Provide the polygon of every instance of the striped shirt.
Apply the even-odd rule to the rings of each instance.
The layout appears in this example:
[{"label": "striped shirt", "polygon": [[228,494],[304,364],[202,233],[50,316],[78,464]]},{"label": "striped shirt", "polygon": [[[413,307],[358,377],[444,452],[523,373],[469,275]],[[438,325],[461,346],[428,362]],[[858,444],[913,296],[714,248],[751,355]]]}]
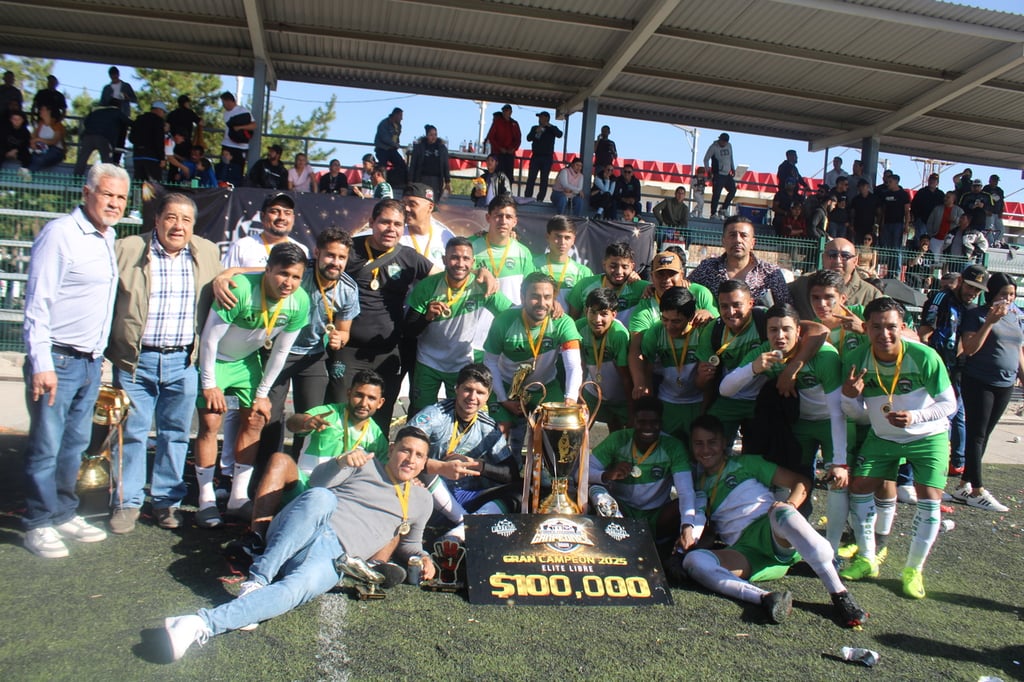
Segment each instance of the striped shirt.
[{"label": "striped shirt", "polygon": [[151,243],[149,311],[141,341],[143,346],[187,346],[194,340],[195,290],[194,264],[190,248],[187,244],[174,256],[169,254],[155,236]]}]

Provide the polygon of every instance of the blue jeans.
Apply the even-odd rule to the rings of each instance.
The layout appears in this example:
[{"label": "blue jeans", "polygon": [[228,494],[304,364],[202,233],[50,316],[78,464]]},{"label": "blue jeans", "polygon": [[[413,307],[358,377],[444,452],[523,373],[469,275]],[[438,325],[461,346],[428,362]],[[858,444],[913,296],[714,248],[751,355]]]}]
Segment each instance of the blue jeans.
[{"label": "blue jeans", "polygon": [[583,208],[583,201],[580,195],[576,195],[568,196],[564,193],[556,190],[552,194],[552,202],[558,214],[567,215],[567,210],[570,200],[572,203],[572,215],[581,217]]},{"label": "blue jeans", "polygon": [[879,247],[890,250],[883,255],[884,260],[887,264],[889,270],[887,274],[888,278],[898,279],[902,265],[902,253],[904,238],[904,223],[886,223],[881,226],[879,238]]},{"label": "blue jeans", "polygon": [[957,468],[965,466],[965,454],[967,437],[966,432],[965,409],[964,404],[959,384],[954,386],[957,400],[957,409],[955,413],[949,417],[950,427],[950,443],[951,445],[950,466]]},{"label": "blue jeans", "polygon": [[154,509],[178,506],[188,491],[183,476],[198,385],[198,373],[190,363],[190,355],[187,351],[165,354],[142,350],[134,374],[115,367],[113,373],[114,385],[126,391],[132,404],[124,424],[123,445],[124,450],[123,469],[120,464],[121,457],[116,446],[112,449],[112,475],[119,484],[112,501],[114,507],[141,507],[144,501],[147,463],[146,449],[148,436],[155,417],[157,438],[150,492]]},{"label": "blue jeans", "polygon": [[[198,615],[204,619],[214,635],[279,616],[330,590],[337,584],[339,576],[334,567],[334,559],[345,552],[329,522],[337,504],[337,499],[331,490],[324,488],[311,488],[300,495],[275,516],[268,530],[266,551],[255,560],[250,569],[250,579],[265,586],[261,589],[212,609],[200,609]],[[280,573],[281,579],[274,580]]]},{"label": "blue jeans", "polygon": [[51,352],[54,368],[57,377],[57,389],[53,406],[48,405],[49,397],[45,395],[33,402],[31,391],[33,370],[27,357],[23,370],[30,423],[29,441],[25,452],[25,511],[22,524],[26,530],[58,525],[69,520],[77,513],[78,499],[75,490],[83,453],[89,445],[91,433],[91,419],[100,384],[102,358],[82,358]]}]

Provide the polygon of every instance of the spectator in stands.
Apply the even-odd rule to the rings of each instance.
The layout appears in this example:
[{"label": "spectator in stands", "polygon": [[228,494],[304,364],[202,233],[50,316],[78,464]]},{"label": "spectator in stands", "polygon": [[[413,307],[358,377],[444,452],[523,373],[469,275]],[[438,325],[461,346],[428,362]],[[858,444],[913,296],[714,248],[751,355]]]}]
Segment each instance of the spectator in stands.
[{"label": "spectator in stands", "polygon": [[471,195],[476,206],[486,208],[492,199],[501,196],[511,196],[511,184],[508,177],[498,167],[497,155],[491,153],[485,161],[487,170],[479,177],[474,180]]},{"label": "spectator in stands", "polygon": [[[844,284],[843,289],[847,305],[862,306],[877,298],[882,296],[882,292],[864,279],[858,270],[858,265],[864,265],[860,260],[860,249],[856,249],[851,241],[844,238],[837,238],[825,244],[821,268],[842,274]],[[802,319],[812,320],[816,318],[810,299],[811,281],[813,277],[812,273],[798,278],[788,285],[793,304]],[[869,267],[874,268],[873,263],[869,263]]]},{"label": "spectator in stands", "polygon": [[[708,175],[712,181],[711,218],[723,217],[727,215],[731,203],[736,194],[735,175],[736,171],[735,158],[728,133],[722,133],[716,142],[712,144],[704,155],[703,164],[708,170]],[[718,211],[719,199],[723,188],[727,191],[725,200],[721,207],[721,212]]]},{"label": "spectator in stands", "polygon": [[[225,131],[222,140],[222,159],[224,150],[228,153],[226,163],[237,168],[225,172],[225,176],[241,179],[245,173],[245,167],[249,144],[253,132],[257,127],[257,123],[253,118],[249,110],[238,104],[235,97],[231,92],[225,91],[220,96],[223,109],[224,127]],[[229,180],[235,184],[240,184],[233,180]]]},{"label": "spectator in stands", "polygon": [[783,213],[777,231],[778,236],[782,237],[797,238],[807,238],[808,234],[808,228],[806,219],[804,215],[804,206],[799,196],[789,206],[788,211]]},{"label": "spectator in stands", "polygon": [[0,115],[4,115],[9,112],[14,111],[21,111],[23,106],[23,96],[20,90],[14,85],[15,79],[15,74],[9,70],[4,72],[3,77],[3,83],[0,87]]},{"label": "spectator in stands", "polygon": [[101,105],[109,105],[116,106],[127,116],[131,116],[131,105],[137,102],[137,97],[132,87],[129,83],[120,80],[119,69],[115,66],[111,66],[108,71],[111,80],[108,84],[104,86],[101,92],[100,101]]},{"label": "spectator in stands", "polygon": [[129,194],[129,178],[123,168],[99,163],[91,168],[79,208],[45,225],[33,244],[26,289],[24,336],[27,356],[24,371],[31,426],[24,458],[26,480],[24,521],[26,548],[44,559],[69,556],[65,538],[89,543],[105,540],[106,533],[77,516],[78,499],[75,491],[82,455],[89,443],[93,408],[100,389],[102,354],[107,345],[118,278],[114,250],[115,234],[113,228],[123,217]]},{"label": "spectator in stands", "polygon": [[304,153],[299,153],[295,155],[294,167],[288,170],[287,177],[289,191],[310,192],[314,191],[314,176],[313,171],[308,162],[308,156]]},{"label": "spectator in stands", "polygon": [[591,192],[590,204],[591,208],[596,209],[596,217],[614,221],[616,217],[614,198],[616,179],[614,174],[615,168],[614,164],[609,163],[602,167],[599,174],[595,177]]},{"label": "spectator in stands", "polygon": [[254,187],[277,190],[288,190],[288,169],[281,161],[281,156],[283,149],[278,143],[268,146],[266,157],[260,159],[252,166],[248,176],[249,184]]},{"label": "spectator in stands", "polygon": [[201,118],[191,109],[191,98],[187,95],[180,95],[177,99],[177,108],[167,114],[167,120],[170,130],[172,136],[180,135],[185,141],[191,143],[195,136],[197,126],[201,126]]},{"label": "spectator in stands", "polygon": [[428,124],[424,126],[425,135],[415,142],[413,147],[409,171],[411,182],[425,184],[433,189],[435,203],[441,201],[443,191],[451,192],[451,181],[448,149],[443,141],[439,139],[437,130],[435,126]]},{"label": "spectator in stands", "polygon": [[[401,152],[400,139],[402,129],[401,125],[404,113],[402,109],[395,107],[388,116],[380,121],[377,128],[374,141],[374,150],[378,164],[385,167],[389,184],[393,186],[403,187],[408,181],[408,168],[405,160]],[[392,164],[389,170],[387,164]]]},{"label": "spectator in stands", "polygon": [[16,159],[20,165],[19,172],[24,179],[31,179],[29,168],[32,156],[30,150],[31,133],[28,128],[26,115],[22,110],[11,110],[0,121],[0,159]]},{"label": "spectator in stands", "polygon": [[956,198],[956,191],[947,191],[944,196],[944,204],[934,207],[926,222],[925,231],[931,238],[930,250],[939,257],[944,252],[946,236],[955,229],[963,210],[955,204]]},{"label": "spectator in stands", "polygon": [[353,193],[362,198],[368,198],[372,197],[373,191],[373,171],[376,165],[374,154],[365,154],[361,160],[361,181],[359,186],[353,188]]},{"label": "spectator in stands", "polygon": [[376,165],[371,174],[373,186],[371,195],[374,200],[394,199],[394,191],[392,186],[387,180],[387,171],[383,165]]},{"label": "spectator in stands", "polygon": [[63,120],[65,114],[67,109],[67,104],[65,96],[57,89],[59,82],[55,75],[49,75],[47,78],[47,87],[37,92],[33,100],[31,111],[30,113],[33,118],[38,118],[41,107],[47,106],[49,109],[53,118],[58,121]]},{"label": "spectator in stands", "polygon": [[65,145],[66,131],[60,119],[55,116],[49,106],[43,104],[39,109],[39,117],[30,141],[30,150],[33,155],[28,169],[33,172],[50,168],[62,162],[66,154]]},{"label": "spectator in stands", "polygon": [[963,195],[971,191],[973,172],[971,168],[965,168],[962,172],[958,173],[953,176],[954,189],[956,193],[957,202],[958,206]]},{"label": "spectator in stands", "polygon": [[834,167],[825,174],[824,183],[830,187],[834,188],[837,186],[839,177],[848,177],[849,173],[842,168],[842,158],[838,156],[835,156],[832,161]]},{"label": "spectator in stands", "polygon": [[803,198],[797,193],[795,181],[790,179],[785,184],[774,196],[772,201],[773,225],[778,235],[782,236],[783,224],[790,216],[792,205],[799,204],[802,209],[803,202]]},{"label": "spectator in stands", "polygon": [[498,170],[511,180],[514,176],[515,166],[515,156],[521,144],[522,138],[520,127],[517,121],[512,118],[512,107],[509,103],[502,107],[500,116],[495,116],[490,129],[484,140],[491,144],[491,153],[495,155],[498,163]]},{"label": "spectator in stands", "polygon": [[837,184],[832,193],[835,199],[835,204],[828,216],[830,236],[847,238],[849,231],[848,190],[848,179],[845,177],[840,177]]},{"label": "spectator in stands", "polygon": [[779,166],[777,170],[777,176],[778,186],[781,190],[791,178],[797,184],[809,192],[811,188],[796,166],[798,160],[798,156],[796,150],[787,150],[786,154],[786,158]]},{"label": "spectator in stands", "polygon": [[[198,186],[201,188],[210,188],[218,186],[218,181],[212,163],[208,157],[201,156],[196,162],[196,175],[193,177],[198,179]],[[193,147],[193,153],[197,150],[203,150],[203,147]]]},{"label": "spectator in stands", "polygon": [[888,265],[888,277],[897,277],[903,262],[902,250],[911,226],[910,194],[900,186],[900,176],[891,173],[885,181],[885,189],[878,193],[878,223],[880,227],[879,246],[890,251],[883,257]]},{"label": "spectator in stands", "polygon": [[532,143],[532,151],[529,172],[524,197],[533,197],[534,186],[539,174],[540,184],[537,196],[537,202],[543,202],[546,196],[553,159],[555,140],[562,137],[563,133],[559,128],[550,124],[550,112],[544,111],[537,114],[538,124],[532,127],[526,138]]},{"label": "spectator in stands", "polygon": [[911,202],[911,210],[915,232],[915,239],[927,233],[926,224],[933,210],[944,203],[944,193],[939,187],[939,174],[931,173],[928,178],[926,186],[918,189]]},{"label": "spectator in stands", "polygon": [[881,183],[876,186],[873,190],[875,194],[879,195],[886,190],[888,183],[889,179],[893,174],[893,170],[886,168],[883,172]]},{"label": "spectator in stands", "polygon": [[915,250],[908,254],[908,264],[905,278],[905,282],[911,287],[925,291],[932,289],[933,273],[938,267],[935,256],[930,249],[930,236],[923,234],[915,240]]},{"label": "spectator in stands", "polygon": [[166,105],[158,100],[152,104],[150,111],[142,114],[132,123],[130,140],[133,145],[134,180],[147,181],[161,182],[163,178],[163,169],[166,164],[165,155]]},{"label": "spectator in stands", "polygon": [[175,134],[171,136],[173,143],[170,155],[165,153],[168,175],[168,182],[175,183],[189,183],[196,174],[197,170],[191,144],[180,134]]},{"label": "spectator in stands", "polygon": [[686,187],[681,185],[676,188],[674,196],[664,199],[654,207],[653,213],[659,224],[673,227],[684,228],[688,227],[689,207],[686,201]]},{"label": "spectator in stands", "polygon": [[610,127],[604,124],[598,137],[594,143],[594,172],[598,174],[605,166],[614,165],[618,157],[615,143],[610,138]]},{"label": "spectator in stands", "polygon": [[853,198],[857,195],[859,191],[858,189],[860,181],[863,179],[863,165],[862,161],[858,159],[853,162],[853,172],[848,175],[848,182],[847,195],[848,205],[852,203]]},{"label": "spectator in stands", "polygon": [[567,214],[571,204],[572,215],[581,216],[583,211],[584,199],[584,179],[582,173],[583,160],[577,157],[559,171],[552,189],[552,201],[557,214]]},{"label": "spectator in stands", "polygon": [[624,164],[620,176],[617,177],[614,198],[617,209],[620,211],[627,206],[631,206],[638,214],[642,209],[641,194],[642,196],[641,184],[638,178],[635,176],[632,164]]},{"label": "spectator in stands", "polygon": [[704,286],[712,292],[717,292],[722,282],[732,279],[741,280],[750,288],[752,297],[757,305],[771,305],[775,303],[790,303],[791,299],[782,271],[776,265],[758,258],[754,253],[756,242],[754,227],[749,218],[737,214],[726,219],[723,226],[722,241],[724,252],[719,256],[708,257],[700,263],[690,276],[690,280]]},{"label": "spectator in stands", "polygon": [[233,156],[230,150],[222,147],[221,156],[221,160],[214,168],[218,186],[243,186],[245,183],[245,178],[243,172],[243,166],[233,163]]},{"label": "spectator in stands", "polygon": [[866,179],[862,178],[858,181],[857,194],[848,202],[850,223],[853,240],[858,244],[862,243],[867,234],[874,236],[877,229],[878,209],[878,197],[872,192],[870,182]]},{"label": "spectator in stands", "polygon": [[807,221],[807,228],[806,233],[809,238],[828,238],[834,236],[830,222],[829,216],[836,206],[837,202],[835,194],[828,193],[824,198],[823,202],[815,207]]},{"label": "spectator in stands", "polygon": [[878,256],[873,246],[874,242],[874,233],[865,233],[862,243],[857,246],[857,273],[863,277],[877,279]]},{"label": "spectator in stands", "polygon": [[703,218],[704,194],[706,187],[706,182],[707,176],[704,167],[698,167],[694,172],[691,181],[692,196],[694,204],[691,213],[692,217]]},{"label": "spectator in stands", "polygon": [[348,194],[348,182],[346,176],[342,171],[341,164],[338,159],[331,159],[329,167],[329,171],[321,175],[318,184],[318,191],[321,193],[336,194],[344,196]]},{"label": "spectator in stands", "polygon": [[988,217],[988,223],[986,229],[986,236],[990,244],[994,246],[1001,241],[1004,229],[1002,217],[1005,210],[1005,198],[1003,190],[999,186],[1000,177],[994,174],[990,176],[988,184],[981,191],[989,196],[992,207],[990,215]]},{"label": "spectator in stands", "polygon": [[84,176],[92,151],[98,152],[100,163],[118,163],[121,155],[115,156],[117,145],[124,142],[126,132],[132,121],[116,106],[96,106],[83,120],[78,153],[74,172],[76,176]]},{"label": "spectator in stands", "polygon": [[993,208],[991,197],[983,191],[983,181],[979,178],[973,178],[970,190],[962,195],[958,204],[970,218],[970,225],[972,230],[984,231],[988,224],[988,218]]}]

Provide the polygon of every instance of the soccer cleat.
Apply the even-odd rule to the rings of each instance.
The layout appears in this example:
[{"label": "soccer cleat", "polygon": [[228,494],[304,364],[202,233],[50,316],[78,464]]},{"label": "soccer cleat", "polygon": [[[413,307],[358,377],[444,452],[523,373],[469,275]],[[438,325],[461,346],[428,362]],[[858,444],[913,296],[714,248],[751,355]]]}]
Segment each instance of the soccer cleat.
[{"label": "soccer cleat", "polygon": [[869,616],[867,612],[856,604],[851,594],[847,591],[842,592],[831,595],[839,623],[844,627],[851,628],[859,626],[863,624]]},{"label": "soccer cleat", "polygon": [[789,590],[778,592],[770,592],[765,594],[762,598],[762,605],[770,619],[774,623],[782,623],[792,610],[793,595]]},{"label": "soccer cleat", "polygon": [[923,599],[926,595],[923,582],[923,575],[920,570],[910,567],[904,567],[902,574],[902,581],[903,591],[906,596],[915,599]]},{"label": "soccer cleat", "polygon": [[196,525],[202,528],[213,528],[221,525],[223,522],[219,512],[216,506],[211,506],[199,510],[195,515],[195,519]]},{"label": "soccer cleat", "polygon": [[212,634],[203,619],[197,615],[188,615],[177,617],[166,617],[164,627],[167,638],[168,649],[171,661],[178,661],[193,643],[198,643],[201,647]]},{"label": "soccer cleat", "polygon": [[380,586],[385,590],[405,582],[407,575],[406,569],[396,563],[390,562],[384,562],[372,561],[368,564],[372,570],[384,576],[384,580]]},{"label": "soccer cleat", "polygon": [[[950,500],[966,503],[968,498],[973,491],[973,487],[971,483],[967,482],[961,482],[953,491],[948,494]],[[944,496],[944,501],[946,501]]]},{"label": "soccer cleat", "polygon": [[840,577],[846,580],[856,581],[866,578],[874,578],[879,576],[879,567],[876,559],[868,560],[862,556],[857,556],[848,567],[839,573]]},{"label": "soccer cleat", "polygon": [[995,499],[989,491],[983,489],[976,495],[971,495],[966,498],[966,504],[971,507],[983,510],[997,512],[1006,512],[1010,509]]},{"label": "soccer cleat", "polygon": [[[241,583],[239,593],[237,598],[241,598],[262,588],[264,585],[253,580],[248,580]],[[250,624],[237,628],[242,631],[251,631],[258,628],[259,623],[250,623]]]},{"label": "soccer cleat", "polygon": [[884,546],[877,549],[876,554],[875,561],[879,566],[884,563],[887,558],[888,554],[888,546]]},{"label": "soccer cleat", "polygon": [[85,521],[82,517],[76,515],[69,520],[62,524],[55,526],[55,530],[65,539],[71,539],[85,543],[98,542],[107,539],[107,533],[101,529],[94,526]]},{"label": "soccer cleat", "polygon": [[855,543],[842,546],[838,549],[837,553],[840,558],[847,559],[851,559],[856,556],[859,550],[858,545]]},{"label": "soccer cleat", "polygon": [[385,579],[384,575],[375,571],[362,559],[358,557],[353,557],[346,554],[342,554],[334,560],[335,568],[339,575],[344,576],[346,575],[356,580],[370,584],[381,585]]},{"label": "soccer cleat", "polygon": [[29,530],[26,534],[24,544],[29,551],[43,558],[63,558],[69,556],[69,550],[57,532],[51,526]]}]

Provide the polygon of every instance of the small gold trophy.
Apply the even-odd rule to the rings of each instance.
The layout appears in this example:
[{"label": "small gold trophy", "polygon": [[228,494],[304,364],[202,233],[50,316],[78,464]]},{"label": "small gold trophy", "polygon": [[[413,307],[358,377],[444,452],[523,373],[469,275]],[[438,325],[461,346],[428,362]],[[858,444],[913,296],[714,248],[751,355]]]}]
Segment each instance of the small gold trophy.
[{"label": "small gold trophy", "polygon": [[[532,513],[579,515],[583,513],[588,503],[589,429],[594,421],[585,402],[571,404],[555,402],[544,402],[543,398],[532,414],[523,403],[523,409],[530,427],[524,479],[524,511]],[[551,479],[551,494],[541,502],[540,495],[542,471],[546,467]],[[602,400],[600,387],[593,382],[587,382],[595,387],[598,398],[594,413],[595,417]],[[570,480],[575,472],[577,481],[575,497],[570,494]]]}]

